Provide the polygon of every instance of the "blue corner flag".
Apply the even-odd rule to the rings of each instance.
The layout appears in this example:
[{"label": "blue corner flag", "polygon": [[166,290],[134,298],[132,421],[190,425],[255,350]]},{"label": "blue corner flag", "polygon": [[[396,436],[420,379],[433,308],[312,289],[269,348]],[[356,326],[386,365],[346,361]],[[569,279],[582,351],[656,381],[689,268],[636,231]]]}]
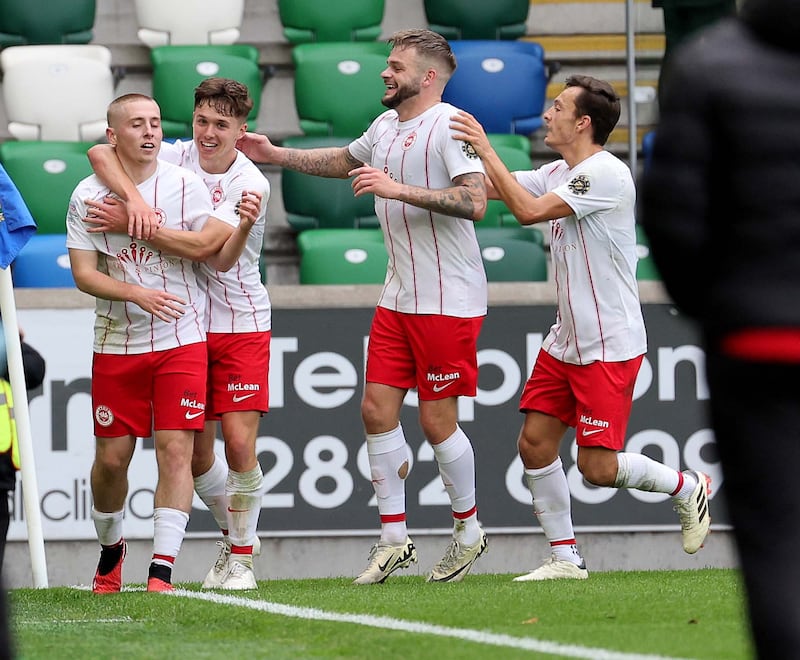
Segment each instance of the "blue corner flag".
[{"label": "blue corner flag", "polygon": [[22,248],[36,232],[37,227],[27,207],[15,185],[1,164],[0,166],[0,268],[6,269],[16,257]]}]

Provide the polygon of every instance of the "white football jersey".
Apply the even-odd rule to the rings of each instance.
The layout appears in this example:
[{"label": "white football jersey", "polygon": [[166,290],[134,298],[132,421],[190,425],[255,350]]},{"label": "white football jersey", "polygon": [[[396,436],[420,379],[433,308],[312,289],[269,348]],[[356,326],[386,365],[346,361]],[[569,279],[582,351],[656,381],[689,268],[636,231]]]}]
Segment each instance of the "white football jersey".
[{"label": "white football jersey", "polygon": [[514,173],[520,184],[537,197],[551,191],[564,200],[573,210],[573,215],[550,221],[550,249],[553,261],[558,305],[557,319],[543,343],[543,348],[555,358],[572,364],[587,364],[598,360],[609,362],[629,360],[646,352],[646,335],[639,297],[636,276],[635,187],[629,168],[620,160],[607,151],[601,151],[584,160],[571,170],[563,159],[553,162],[533,171]]},{"label": "white football jersey", "polygon": [[[389,257],[386,279],[378,305],[404,313],[475,317],[485,315],[487,308],[487,282],[473,221],[440,214],[402,202],[375,196],[375,210],[380,220]],[[364,134],[349,145],[350,153],[358,160],[383,170],[400,183],[436,190],[452,187],[454,178],[470,172],[484,173],[483,166],[470,144],[452,139],[453,131],[449,128],[450,118],[458,111],[451,104],[439,103],[413,119],[401,123],[395,110],[389,110],[378,117]]]},{"label": "white football jersey", "polygon": [[210,194],[214,217],[235,226],[239,224],[238,207],[243,191],[259,191],[263,194],[261,209],[258,219],[251,229],[244,249],[237,263],[227,272],[217,271],[204,263],[197,264],[199,283],[208,295],[206,314],[206,331],[218,333],[237,333],[267,331],[271,329],[271,305],[268,293],[261,280],[259,261],[263,245],[267,208],[270,192],[269,182],[258,168],[243,154],[237,151],[236,160],[226,172],[221,174],[209,174],[202,169],[194,141],[177,141],[173,144],[163,141],[159,157],[192,170],[201,176]]},{"label": "white football jersey", "polygon": [[[183,316],[171,322],[162,321],[132,302],[96,299],[94,351],[98,353],[135,354],[165,350],[205,340],[204,321],[205,295],[198,285],[193,261],[164,254],[150,243],[119,233],[88,233],[84,220],[87,214],[86,199],[99,200],[112,193],[94,174],[79,183],[72,195],[67,216],[67,248],[96,251],[98,255],[98,270],[117,280],[169,292],[178,296],[186,302]],[[201,179],[194,173],[167,163],[158,162],[156,173],[137,186],[145,201],[155,209],[166,228],[199,231],[212,212],[209,196]]]}]

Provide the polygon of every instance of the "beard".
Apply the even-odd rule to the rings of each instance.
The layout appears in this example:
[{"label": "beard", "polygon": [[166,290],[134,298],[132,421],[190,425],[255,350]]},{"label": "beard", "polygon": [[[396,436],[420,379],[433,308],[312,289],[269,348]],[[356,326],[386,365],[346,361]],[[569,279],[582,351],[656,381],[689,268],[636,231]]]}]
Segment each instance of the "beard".
[{"label": "beard", "polygon": [[402,102],[419,94],[421,87],[420,83],[410,84],[396,87],[393,96],[385,96],[381,99],[381,103],[387,108],[394,109],[399,106]]}]

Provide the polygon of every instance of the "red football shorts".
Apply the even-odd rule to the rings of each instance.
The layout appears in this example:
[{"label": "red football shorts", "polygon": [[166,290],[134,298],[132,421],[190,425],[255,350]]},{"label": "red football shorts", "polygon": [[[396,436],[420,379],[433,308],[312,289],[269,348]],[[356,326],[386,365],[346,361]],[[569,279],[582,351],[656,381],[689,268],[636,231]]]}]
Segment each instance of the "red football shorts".
[{"label": "red football shorts", "polygon": [[199,430],[203,429],[206,397],[207,350],[205,341],[158,352],[129,355],[105,354],[95,353],[93,357],[91,390],[94,415],[94,429],[96,437],[119,437],[130,435],[148,438],[153,430]]},{"label": "red football shorts", "polygon": [[520,412],[538,411],[557,418],[569,426],[576,428],[577,445],[582,446],[596,446],[619,450],[623,449],[636,378],[644,355],[623,362],[605,362],[597,361],[587,365],[576,365],[563,362],[540,350],[530,378],[526,383],[520,401]]},{"label": "red football shorts", "polygon": [[370,330],[366,369],[366,380],[403,389],[417,388],[419,400],[436,400],[456,396],[475,396],[477,387],[477,340],[484,317],[461,318],[452,316],[407,314],[377,306]]},{"label": "red football shorts", "polygon": [[207,333],[208,353],[208,371],[206,420],[219,420],[223,413],[239,411],[259,411],[264,413],[268,411],[269,397],[268,380],[270,353],[271,332],[254,332],[250,333]]}]

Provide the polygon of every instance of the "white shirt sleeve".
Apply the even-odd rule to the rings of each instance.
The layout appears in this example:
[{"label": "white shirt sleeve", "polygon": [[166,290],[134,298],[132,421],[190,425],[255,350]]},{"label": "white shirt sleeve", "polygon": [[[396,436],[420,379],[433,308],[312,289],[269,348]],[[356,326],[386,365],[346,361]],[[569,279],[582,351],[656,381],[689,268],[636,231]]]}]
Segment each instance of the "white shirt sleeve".
[{"label": "white shirt sleeve", "polygon": [[577,219],[583,218],[590,214],[615,208],[619,206],[623,188],[623,182],[612,168],[597,167],[602,164],[595,160],[584,165],[579,165],[566,182],[554,188],[553,192],[563,199],[572,209]]}]

